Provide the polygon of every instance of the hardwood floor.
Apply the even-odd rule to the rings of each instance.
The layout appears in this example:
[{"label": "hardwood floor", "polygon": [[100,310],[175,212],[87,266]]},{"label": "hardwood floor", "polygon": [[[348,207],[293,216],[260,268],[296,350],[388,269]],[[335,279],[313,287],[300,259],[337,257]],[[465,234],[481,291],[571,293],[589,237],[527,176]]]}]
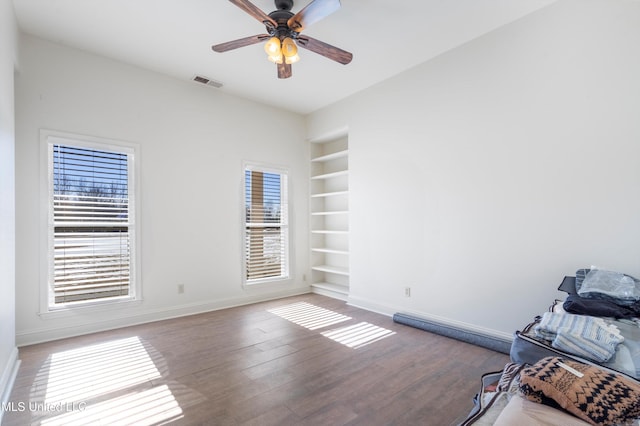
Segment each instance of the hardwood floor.
[{"label": "hardwood floor", "polygon": [[35,345],[20,349],[21,366],[10,400],[13,409],[6,411],[1,425],[143,424],[230,425],[455,425],[470,410],[483,373],[500,370],[510,359],[506,355],[395,323],[388,317],[349,306],[342,301],[310,294]]}]

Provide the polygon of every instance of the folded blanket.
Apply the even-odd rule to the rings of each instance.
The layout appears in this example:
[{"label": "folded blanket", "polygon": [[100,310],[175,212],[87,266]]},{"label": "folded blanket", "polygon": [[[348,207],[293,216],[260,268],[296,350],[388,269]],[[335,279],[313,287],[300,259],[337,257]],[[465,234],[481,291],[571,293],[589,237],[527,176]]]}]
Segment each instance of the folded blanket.
[{"label": "folded blanket", "polygon": [[607,324],[602,318],[564,313],[550,312],[545,312],[540,322],[534,329],[535,336],[551,341],[552,347],[599,362],[606,362],[614,355],[618,344],[622,343],[624,339],[615,325]]},{"label": "folded blanket", "polygon": [[532,401],[564,409],[583,420],[593,425],[613,425],[628,424],[640,416],[640,384],[615,373],[603,370],[595,366],[591,366],[558,357],[548,357],[542,359],[535,364],[522,370],[520,376],[520,390],[524,397]]}]

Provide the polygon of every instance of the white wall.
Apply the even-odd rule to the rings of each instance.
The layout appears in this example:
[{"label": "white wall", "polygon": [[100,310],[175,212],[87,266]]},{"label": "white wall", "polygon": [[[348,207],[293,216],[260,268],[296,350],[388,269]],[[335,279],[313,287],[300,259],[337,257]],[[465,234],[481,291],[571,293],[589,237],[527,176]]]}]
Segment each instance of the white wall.
[{"label": "white wall", "polygon": [[[223,90],[177,80],[28,36],[21,37],[21,72],[16,76],[17,294],[17,341],[21,344],[166,317],[191,313],[308,291],[308,285],[301,279],[308,265],[307,198],[308,164],[303,159],[307,158],[303,118],[294,114],[226,95]],[[141,148],[141,258],[144,303],[140,306],[88,314],[78,313],[62,318],[46,318],[39,316],[40,266],[38,257],[40,236],[39,159],[39,132],[42,128],[138,143]],[[244,289],[241,284],[242,222],[242,160],[250,160],[289,168],[292,193],[292,280],[276,287]],[[185,285],[185,294],[177,294],[178,283]]]},{"label": "white wall", "polygon": [[[350,151],[351,303],[388,313],[407,312],[432,317],[507,338],[550,305],[554,298],[563,296],[555,290],[564,276],[594,264],[640,276],[640,121],[637,116],[640,109],[640,3],[626,0],[564,0],[307,117],[310,139],[337,128],[348,126]],[[404,298],[404,286],[411,286],[411,298]]]},{"label": "white wall", "polygon": [[[17,364],[17,354],[15,334],[15,191],[14,165],[15,143],[14,118],[14,69],[17,58],[17,25],[11,0],[0,0],[0,189],[0,351],[0,401],[4,401]],[[2,411],[0,411],[0,421],[2,417]]]}]

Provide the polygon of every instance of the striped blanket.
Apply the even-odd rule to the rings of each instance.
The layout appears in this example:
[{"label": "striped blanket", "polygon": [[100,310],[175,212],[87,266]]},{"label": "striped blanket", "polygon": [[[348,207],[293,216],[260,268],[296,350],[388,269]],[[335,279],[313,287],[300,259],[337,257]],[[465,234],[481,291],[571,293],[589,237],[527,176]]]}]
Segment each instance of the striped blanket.
[{"label": "striped blanket", "polygon": [[622,343],[624,339],[615,325],[608,324],[601,318],[589,316],[555,312],[545,312],[540,322],[535,326],[534,331],[537,337],[551,341],[552,347],[570,353],[599,362],[606,362],[614,355],[618,344]]}]

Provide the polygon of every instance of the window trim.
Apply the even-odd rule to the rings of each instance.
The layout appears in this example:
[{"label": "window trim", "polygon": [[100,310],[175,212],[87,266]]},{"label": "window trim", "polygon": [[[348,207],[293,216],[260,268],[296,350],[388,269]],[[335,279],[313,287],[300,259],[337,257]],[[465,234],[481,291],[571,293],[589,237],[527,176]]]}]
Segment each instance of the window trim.
[{"label": "window trim", "polygon": [[[242,252],[241,271],[241,281],[244,289],[255,288],[264,285],[273,285],[277,284],[288,283],[292,281],[292,274],[293,262],[291,252],[292,229],[291,224],[291,182],[289,169],[285,167],[250,161],[245,161],[242,163],[241,194],[241,248]],[[277,174],[286,176],[286,183],[283,188],[286,190],[286,224],[282,226],[286,227],[285,247],[285,264],[286,274],[276,277],[272,277],[250,280],[247,277],[246,235],[246,176],[246,170]]]},{"label": "window trim", "polygon": [[[142,300],[142,284],[140,262],[140,180],[139,176],[140,148],[138,144],[128,142],[43,129],[40,132],[40,222],[41,226],[40,239],[40,315],[45,317],[58,315],[78,310],[101,310],[113,307],[122,307],[132,304],[139,304]],[[53,194],[53,172],[50,162],[53,146],[58,144],[76,146],[91,149],[121,152],[127,152],[132,160],[128,162],[128,173],[133,184],[130,189],[130,202],[129,207],[130,223],[130,250],[131,264],[129,295],[101,300],[99,299],[64,304],[52,305],[51,263],[53,259],[51,250],[53,238],[52,216],[50,200]]]}]

